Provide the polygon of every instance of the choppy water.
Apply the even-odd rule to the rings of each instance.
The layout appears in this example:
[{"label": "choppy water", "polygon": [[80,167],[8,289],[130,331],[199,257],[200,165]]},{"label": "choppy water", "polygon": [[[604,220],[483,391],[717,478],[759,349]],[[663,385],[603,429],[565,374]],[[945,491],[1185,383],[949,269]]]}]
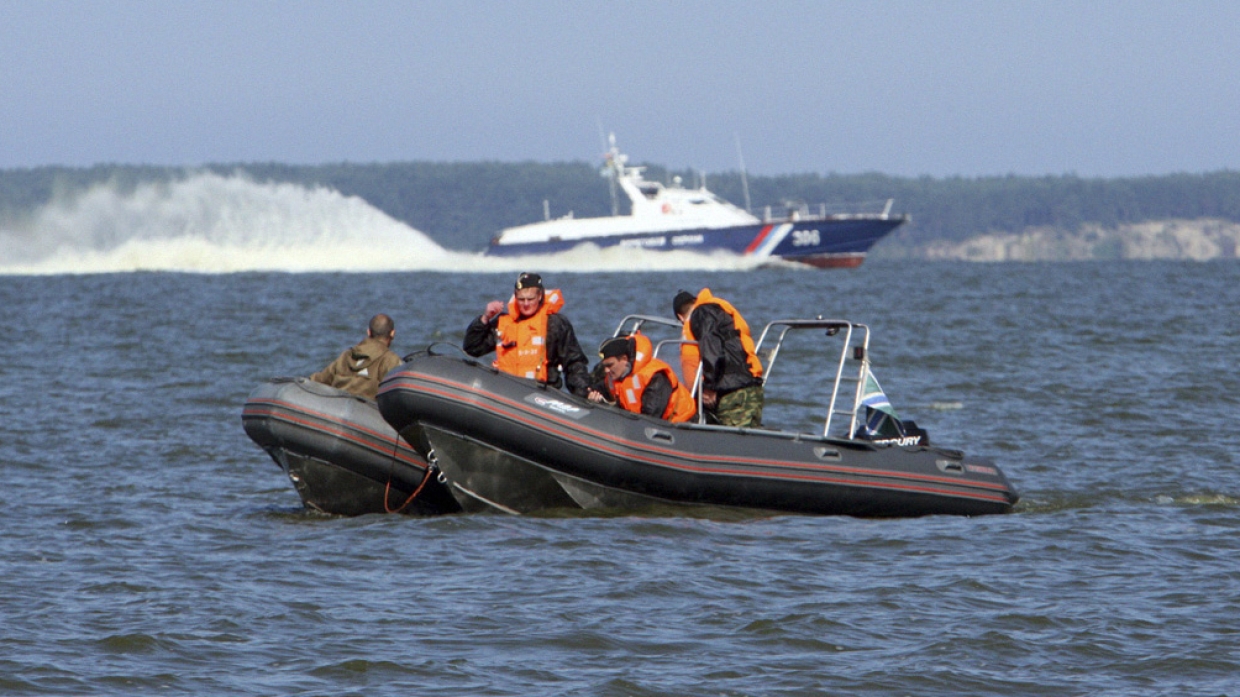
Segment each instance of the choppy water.
[{"label": "choppy water", "polygon": [[[788,516],[515,518],[502,516],[329,518],[303,512],[291,484],[242,431],[239,414],[246,393],[265,376],[315,371],[356,338],[371,312],[394,314],[399,351],[459,339],[470,316],[510,285],[509,274],[447,273],[197,275],[169,273],[0,277],[0,323],[8,340],[0,386],[3,533],[0,537],[0,693],[19,695],[251,694],[256,695],[1201,695],[1240,694],[1240,480],[1236,419],[1240,412],[1240,264],[1159,262],[1004,265],[890,263],[845,272],[731,271],[551,274],[586,345],[598,342],[627,311],[663,314],[674,291],[708,285],[740,306],[752,322],[820,313],[868,322],[874,329],[873,359],[892,401],[940,443],[994,456],[1025,496],[1013,516],[882,521]],[[801,393],[776,410],[813,400]]]},{"label": "choppy water", "polygon": [[[1240,695],[1240,441],[1235,424],[1240,412],[1240,264],[1155,262],[1004,265],[869,263],[856,271],[730,270],[744,264],[724,259],[580,255],[529,262],[567,293],[569,314],[588,349],[628,311],[664,315],[676,289],[709,286],[739,306],[752,323],[824,313],[873,326],[872,360],[893,403],[941,443],[994,457],[1025,496],[1013,516],[883,521],[737,514],[516,518],[500,516],[330,518],[304,512],[289,481],[241,429],[240,408],[248,392],[265,377],[315,371],[356,340],[372,312],[393,314],[401,353],[460,337],[470,317],[508,289],[516,266],[449,251],[361,202],[328,192],[204,176],[123,193],[105,187],[48,206],[0,230],[0,322],[7,342],[0,366],[0,694],[129,696],[137,694],[240,695]],[[768,397],[768,422],[809,428],[822,416],[808,382]],[[817,371],[814,356],[790,351],[781,370]],[[366,273],[283,273],[346,268]]]}]

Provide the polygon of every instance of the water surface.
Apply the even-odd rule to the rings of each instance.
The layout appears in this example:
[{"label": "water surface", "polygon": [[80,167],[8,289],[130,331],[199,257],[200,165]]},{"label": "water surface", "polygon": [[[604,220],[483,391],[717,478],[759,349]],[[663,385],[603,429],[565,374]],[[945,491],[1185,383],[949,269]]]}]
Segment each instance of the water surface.
[{"label": "water surface", "polygon": [[[1236,418],[1240,411],[1240,264],[1139,262],[995,265],[872,261],[854,272],[724,271],[548,273],[588,350],[627,312],[668,315],[674,292],[706,285],[736,304],[751,322],[822,314],[870,324],[874,366],[897,409],[929,430],[934,442],[994,457],[1024,495],[1012,516],[891,520],[730,514],[518,518],[499,515],[335,518],[305,512],[288,480],[241,429],[240,408],[249,391],[266,376],[309,374],[359,338],[366,319],[379,310],[396,317],[398,352],[459,340],[470,317],[511,288],[509,273],[150,273],[0,277],[0,326],[9,340],[1,382],[0,461],[5,532],[0,538],[0,693],[19,695],[249,694],[592,695],[1209,695],[1240,694],[1240,480]],[[815,358],[807,353],[794,361],[805,383],[772,400],[770,419],[813,425]]]}]

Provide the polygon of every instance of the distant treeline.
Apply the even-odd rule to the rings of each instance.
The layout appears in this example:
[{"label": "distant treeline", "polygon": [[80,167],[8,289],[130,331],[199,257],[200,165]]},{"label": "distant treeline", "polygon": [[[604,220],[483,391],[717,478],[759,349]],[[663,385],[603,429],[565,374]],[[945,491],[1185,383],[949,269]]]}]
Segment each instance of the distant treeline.
[{"label": "distant treeline", "polygon": [[[608,215],[613,207],[607,184],[595,166],[586,163],[408,162],[384,164],[336,164],[309,166],[276,164],[222,164],[193,169],[116,165],[81,168],[52,167],[0,170],[0,221],[14,219],[53,200],[107,182],[124,192],[146,182],[165,181],[207,171],[225,175],[242,173],[257,182],[283,182],[332,188],[346,195],[359,196],[387,214],[425,232],[445,247],[480,250],[499,229],[543,219],[545,200],[553,218],[572,212],[576,217]],[[1125,178],[1084,178],[1076,176],[933,177],[905,178],[879,174],[748,176],[751,208],[780,207],[789,201],[829,205],[895,200],[893,212],[910,214],[913,220],[883,244],[914,247],[937,241],[959,242],[984,233],[1021,231],[1034,225],[1074,231],[1087,222],[1109,227],[1153,220],[1216,218],[1240,223],[1240,171],[1227,170],[1202,174],[1178,174]],[[743,207],[744,191],[739,171],[708,175],[707,186],[721,196]],[[648,166],[646,178],[668,182],[677,175],[689,186],[698,184],[697,173]]]}]

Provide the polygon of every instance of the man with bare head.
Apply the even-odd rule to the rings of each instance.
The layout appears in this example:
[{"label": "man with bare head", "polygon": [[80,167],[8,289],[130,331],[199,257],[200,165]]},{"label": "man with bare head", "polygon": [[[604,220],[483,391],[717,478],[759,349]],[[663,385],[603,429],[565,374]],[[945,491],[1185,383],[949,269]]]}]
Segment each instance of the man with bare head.
[{"label": "man with bare head", "polygon": [[377,314],[370,320],[365,339],[353,347],[342,352],[338,358],[325,369],[312,375],[311,380],[338,388],[371,399],[375,399],[381,379],[394,367],[401,364],[401,360],[390,348],[395,332],[394,321],[387,314]]}]

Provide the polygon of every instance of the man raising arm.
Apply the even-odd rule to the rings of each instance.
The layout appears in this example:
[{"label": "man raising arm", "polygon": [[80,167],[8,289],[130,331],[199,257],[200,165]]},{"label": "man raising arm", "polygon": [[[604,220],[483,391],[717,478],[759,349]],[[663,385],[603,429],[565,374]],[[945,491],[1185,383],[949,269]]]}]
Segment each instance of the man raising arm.
[{"label": "man raising arm", "polygon": [[558,289],[546,290],[540,275],[535,273],[521,273],[514,286],[514,294],[506,306],[498,300],[489,302],[483,314],[475,318],[466,329],[463,348],[470,356],[479,357],[492,351],[496,353],[495,367],[506,373],[547,383],[558,388],[564,384],[572,394],[585,397],[589,383],[588,362],[577,339],[571,322],[560,312],[564,305],[563,295]]}]

